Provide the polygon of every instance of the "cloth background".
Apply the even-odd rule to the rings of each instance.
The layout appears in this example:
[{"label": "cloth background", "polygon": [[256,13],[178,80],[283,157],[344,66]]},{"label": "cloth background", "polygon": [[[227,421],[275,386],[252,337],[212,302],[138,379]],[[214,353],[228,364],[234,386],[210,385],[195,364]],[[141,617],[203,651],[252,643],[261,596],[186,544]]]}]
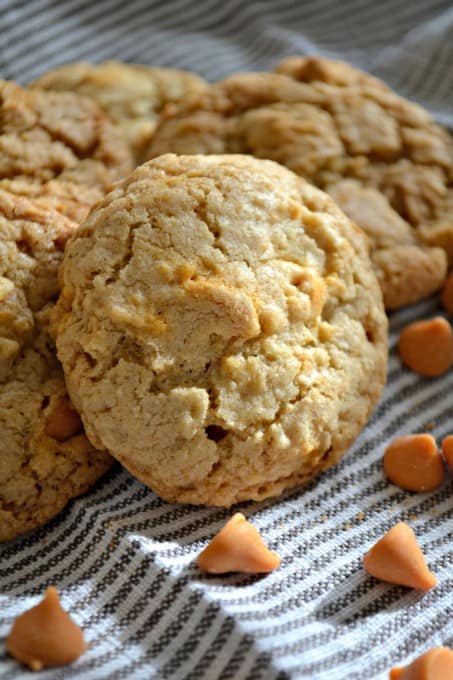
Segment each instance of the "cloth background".
[{"label": "cloth background", "polygon": [[[35,603],[49,584],[59,587],[64,605],[85,630],[91,648],[72,666],[40,673],[42,680],[74,678],[87,680],[159,678],[244,680],[302,678],[325,680],[385,680],[392,665],[402,665],[434,645],[453,646],[453,525],[451,476],[435,493],[409,494],[386,482],[381,466],[384,447],[396,435],[430,429],[438,439],[453,431],[453,371],[438,379],[422,379],[402,368],[394,350],[398,333],[410,320],[442,313],[436,298],[391,316],[389,379],[385,393],[371,421],[342,462],[312,484],[277,499],[236,507],[248,516],[282,558],[281,568],[265,577],[233,575],[214,577],[201,574],[192,561],[232,511],[165,504],[119,467],[107,475],[93,491],[73,502],[47,526],[0,547],[0,679],[26,679],[30,675],[7,657],[3,642],[16,615]],[[99,61],[109,58],[190,69],[213,81],[236,71],[271,69],[279,59],[294,53],[310,53],[347,59],[384,79],[400,93],[426,106],[440,122],[453,126],[453,7],[448,0],[347,1],[325,0],[256,2],[200,0],[153,2],[142,0],[0,1],[0,75],[24,83],[56,65],[79,59]],[[411,523],[440,585],[426,594],[383,584],[364,574],[361,558],[375,540],[401,519]]]}]

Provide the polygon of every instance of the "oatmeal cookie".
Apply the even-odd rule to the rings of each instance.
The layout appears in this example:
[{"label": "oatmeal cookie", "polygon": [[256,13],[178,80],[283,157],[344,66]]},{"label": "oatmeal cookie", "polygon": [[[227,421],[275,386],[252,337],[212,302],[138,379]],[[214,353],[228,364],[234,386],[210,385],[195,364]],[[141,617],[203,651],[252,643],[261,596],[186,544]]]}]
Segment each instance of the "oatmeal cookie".
[{"label": "oatmeal cookie", "polygon": [[346,62],[315,56],[293,56],[286,58],[277,65],[275,72],[283,74],[301,82],[311,82],[315,81],[324,82],[335,86],[344,87],[353,85],[360,86],[372,85],[374,87],[389,90],[389,88],[380,80]]},{"label": "oatmeal cookie", "polygon": [[201,90],[205,85],[205,81],[200,77],[192,73],[169,68],[161,68],[142,65],[128,64],[116,61],[109,61],[96,65],[84,62],[68,64],[47,73],[31,83],[31,87],[48,90],[76,92],[92,99],[100,106],[121,129],[130,144],[137,162],[142,162],[144,151],[149,144],[160,114],[166,105],[181,100],[188,94]]},{"label": "oatmeal cookie", "polygon": [[60,93],[25,89],[12,82],[0,81],[0,177],[7,180],[24,179],[42,183],[57,179],[63,182],[70,182],[90,187],[97,187],[104,193],[110,189],[114,183],[129,173],[133,165],[131,154],[127,144],[122,135],[95,103],[86,98],[70,92]]},{"label": "oatmeal cookie", "polygon": [[111,459],[106,453],[95,450],[84,435],[82,423],[71,405],[66,391],[62,369],[57,361],[54,344],[49,335],[49,315],[53,300],[58,294],[58,271],[66,241],[78,225],[53,208],[0,188],[0,492],[0,541],[4,541],[42,524],[57,514],[69,500],[88,489],[111,464]]},{"label": "oatmeal cookie", "polygon": [[[369,234],[372,258],[383,290],[386,307],[391,308],[414,302],[439,288],[447,272],[446,255],[437,248],[445,249],[453,263],[452,180],[452,140],[447,132],[435,124],[422,108],[399,97],[378,80],[345,64],[312,58],[297,70],[293,59],[286,71],[300,80],[278,73],[238,74],[213,85],[167,112],[155,133],[148,152],[149,159],[168,152],[185,153],[245,153],[279,162],[322,189],[342,196],[345,211],[354,202],[353,220]],[[369,192],[360,192],[360,187],[372,189],[379,212],[375,220],[382,220],[379,231],[388,231],[386,250],[383,254],[373,228],[369,229]],[[404,268],[403,263],[411,260],[414,255],[423,268],[423,275],[414,287],[414,267]],[[403,244],[399,238],[393,239],[392,227],[385,222],[387,218],[403,227],[407,237]],[[334,187],[346,180],[354,180],[337,192]],[[346,197],[348,191],[354,192],[352,197]]]},{"label": "oatmeal cookie", "polygon": [[371,244],[371,255],[376,274],[383,293],[386,309],[391,310],[416,302],[439,289],[445,280],[447,264],[446,252],[441,248],[424,246],[417,238],[412,228],[390,205],[386,197],[377,189],[364,186],[355,180],[344,180],[329,186],[329,193],[342,210],[367,233]]},{"label": "oatmeal cookie", "polygon": [[62,290],[55,312],[58,355],[64,367],[69,393],[85,424],[87,435],[95,447],[108,449],[131,472],[167,500],[225,506],[242,500],[267,498],[306,481],[338,461],[364,426],[380,395],[385,380],[387,323],[381,293],[371,266],[363,233],[338,209],[331,198],[278,164],[245,156],[177,156],[170,154],[140,166],[95,209],[67,246],[61,271]]},{"label": "oatmeal cookie", "polygon": [[105,193],[100,187],[77,184],[71,181],[65,181],[58,179],[41,182],[25,177],[20,177],[12,179],[0,179],[0,188],[11,194],[32,199],[34,205],[45,209],[49,207],[79,224],[84,221],[93,207],[101,201]]}]

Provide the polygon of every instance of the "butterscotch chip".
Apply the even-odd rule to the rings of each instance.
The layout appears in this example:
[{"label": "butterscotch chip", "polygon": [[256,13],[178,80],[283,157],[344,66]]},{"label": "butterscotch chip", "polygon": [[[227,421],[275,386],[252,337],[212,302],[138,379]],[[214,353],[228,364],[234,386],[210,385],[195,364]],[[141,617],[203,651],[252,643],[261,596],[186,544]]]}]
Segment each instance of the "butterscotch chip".
[{"label": "butterscotch chip", "polygon": [[0,175],[2,179],[27,179],[42,183],[56,179],[90,187],[97,187],[104,192],[110,190],[113,183],[129,173],[132,168],[132,158],[126,142],[120,133],[95,103],[72,92],[48,92],[24,89],[15,83],[1,80],[0,85],[0,114],[2,123],[0,135]]},{"label": "butterscotch chip", "polygon": [[192,73],[174,69],[124,63],[117,61],[109,61],[96,65],[83,62],[68,64],[46,73],[32,83],[30,87],[48,90],[76,92],[93,100],[102,108],[119,127],[129,142],[137,162],[143,161],[143,153],[150,142],[161,111],[169,104],[178,102],[189,94],[199,91],[204,87],[205,81],[200,77]]},{"label": "butterscotch chip", "polygon": [[90,440],[99,448],[109,449],[131,472],[167,500],[226,506],[243,499],[265,498],[308,480],[340,459],[363,426],[380,395],[385,378],[387,324],[379,289],[369,261],[363,236],[327,196],[277,164],[244,156],[166,156],[141,166],[95,209],[67,246],[62,272],[63,289],[55,313],[58,353],[64,367],[71,400],[81,414]]},{"label": "butterscotch chip", "polygon": [[448,680],[453,677],[453,651],[445,647],[432,648],[418,657],[407,666],[391,669],[389,676],[389,680]]},{"label": "butterscotch chip", "polygon": [[83,426],[80,417],[71,404],[68,398],[64,398],[55,404],[54,410],[47,416],[45,427],[45,433],[58,441],[65,441],[77,434],[83,432]]},{"label": "butterscotch chip", "polygon": [[450,369],[453,363],[453,332],[450,324],[442,317],[436,317],[432,319],[417,321],[407,325],[400,334],[398,345],[398,350],[402,361],[413,371],[423,376],[434,377],[441,375]]},{"label": "butterscotch chip", "polygon": [[197,564],[201,570],[214,574],[221,574],[231,572],[254,573],[267,573],[277,568],[280,564],[280,559],[277,554],[267,548],[258,530],[248,521],[242,513],[236,513],[225,525],[200,554],[197,559]]},{"label": "butterscotch chip", "polygon": [[449,467],[453,473],[453,435],[448,435],[443,439],[442,444],[442,452]]},{"label": "butterscotch chip", "polygon": [[437,579],[429,570],[422,551],[410,526],[403,522],[399,522],[382,537],[365,555],[363,561],[365,570],[376,578],[392,583],[422,590],[428,590],[436,585]]},{"label": "butterscotch chip", "polygon": [[388,478],[395,484],[404,489],[417,492],[423,492],[432,490],[438,487],[443,481],[445,474],[444,464],[434,438],[430,434],[423,433],[398,437],[387,447],[384,456],[384,470]]},{"label": "butterscotch chip", "polygon": [[164,153],[244,153],[277,161],[333,195],[340,206],[368,235],[373,263],[384,293],[385,307],[392,309],[417,301],[440,288],[447,273],[447,258],[453,264],[453,143],[447,131],[436,125],[422,108],[399,97],[380,81],[344,63],[312,57],[308,58],[293,58],[277,67],[280,73],[255,73],[234,75],[185,100],[166,113],[154,135],[148,153],[149,159]]},{"label": "butterscotch chip", "polygon": [[7,540],[49,520],[72,498],[87,490],[112,462],[107,454],[95,450],[84,435],[80,419],[70,407],[61,368],[56,360],[54,344],[49,335],[49,314],[59,290],[58,271],[66,241],[78,225],[53,208],[0,188],[0,492],[0,541]]},{"label": "butterscotch chip", "polygon": [[20,615],[14,623],[6,642],[6,648],[11,655],[34,671],[39,671],[45,668],[66,665],[71,663],[81,656],[87,647],[82,630],[77,625],[61,606],[57,590],[53,587],[49,587],[46,591],[43,600],[37,605]]}]

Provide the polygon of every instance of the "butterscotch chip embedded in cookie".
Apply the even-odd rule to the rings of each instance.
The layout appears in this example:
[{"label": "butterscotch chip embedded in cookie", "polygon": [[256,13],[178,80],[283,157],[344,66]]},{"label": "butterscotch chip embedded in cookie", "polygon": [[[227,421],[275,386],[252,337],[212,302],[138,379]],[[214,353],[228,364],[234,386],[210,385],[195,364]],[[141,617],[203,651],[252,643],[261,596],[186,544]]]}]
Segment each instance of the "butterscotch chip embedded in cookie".
[{"label": "butterscotch chip embedded in cookie", "polygon": [[78,225],[51,207],[0,188],[0,496],[0,541],[5,541],[44,523],[56,515],[70,499],[87,490],[111,465],[111,459],[106,453],[95,450],[84,435],[82,423],[69,401],[62,370],[57,360],[54,344],[49,333],[49,315],[58,292],[58,271],[66,241]]},{"label": "butterscotch chip embedded in cookie", "polygon": [[0,81],[0,178],[9,180],[27,178],[41,184],[55,179],[98,188],[104,193],[112,188],[112,184],[129,173],[133,165],[132,158],[127,144],[122,135],[95,103],[72,92],[49,92],[25,89],[12,82]]},{"label": "butterscotch chip embedded in cookie", "polygon": [[385,379],[387,323],[381,295],[369,258],[363,234],[346,218],[329,197],[278,164],[245,156],[165,156],[140,166],[95,209],[67,246],[62,269],[62,292],[55,312],[58,354],[64,368],[71,400],[82,415],[89,439],[98,448],[105,447],[135,475],[164,498],[175,501],[226,506],[241,500],[266,498],[308,480],[340,459],[366,422],[381,393]]},{"label": "butterscotch chip embedded in cookie", "polygon": [[32,87],[48,90],[76,92],[92,99],[101,107],[120,128],[130,144],[137,162],[143,161],[143,152],[149,144],[160,114],[167,104],[177,102],[189,94],[201,90],[206,83],[202,78],[192,73],[175,69],[123,63],[118,61],[108,61],[97,65],[83,62],[68,64],[46,73],[31,84]]},{"label": "butterscotch chip embedded in cookie", "polygon": [[[439,288],[446,276],[448,258],[453,264],[453,142],[447,131],[436,125],[426,111],[392,92],[384,83],[345,63],[311,57],[286,60],[278,68],[282,73],[260,73],[238,74],[217,83],[185,100],[165,114],[153,137],[148,153],[149,159],[164,153],[245,153],[279,162],[317,186],[333,194],[346,212],[353,205],[350,216],[369,235],[372,260],[383,289],[386,308],[395,308],[420,300]],[[370,196],[376,213],[370,224]],[[381,253],[382,235],[387,241],[385,254]],[[415,270],[422,273],[414,286]],[[409,250],[402,253],[402,246],[408,246]],[[414,257],[413,266],[406,265]]]}]

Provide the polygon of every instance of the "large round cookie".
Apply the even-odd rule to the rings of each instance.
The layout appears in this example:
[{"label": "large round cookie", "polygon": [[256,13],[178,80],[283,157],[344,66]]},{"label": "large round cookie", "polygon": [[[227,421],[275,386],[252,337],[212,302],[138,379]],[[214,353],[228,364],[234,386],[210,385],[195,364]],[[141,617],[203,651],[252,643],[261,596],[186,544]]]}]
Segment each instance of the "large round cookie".
[{"label": "large round cookie", "polygon": [[49,335],[49,314],[58,291],[58,271],[66,241],[78,225],[42,200],[38,202],[0,188],[0,494],[0,541],[4,541],[42,524],[57,514],[69,500],[88,489],[111,464],[111,459],[106,453],[95,450],[84,435],[82,423],[72,407],[67,394],[62,370],[56,359],[54,344]]},{"label": "large round cookie", "polygon": [[65,65],[43,75],[32,83],[32,87],[58,91],[73,91],[88,97],[97,102],[110,117],[121,129],[128,140],[138,163],[143,160],[143,152],[149,144],[160,113],[168,103],[177,102],[189,94],[201,90],[206,82],[200,77],[189,72],[166,68],[160,68],[141,65],[132,65],[116,61],[108,61],[97,65],[80,62]]},{"label": "large round cookie", "polygon": [[[298,82],[289,75],[262,73],[236,75],[214,84],[202,93],[192,97],[167,114],[156,131],[148,152],[150,158],[169,152],[184,153],[246,153],[280,162],[318,186],[330,192],[352,219],[368,233],[374,265],[389,309],[413,302],[435,291],[443,283],[447,268],[445,251],[434,246],[444,247],[453,259],[452,188],[452,141],[447,132],[435,124],[423,109],[399,97],[378,80],[345,64],[313,59],[307,63],[304,78],[311,82]],[[294,59],[285,68],[291,75],[295,75]]]},{"label": "large round cookie", "polygon": [[266,498],[303,482],[338,461],[365,424],[380,395],[385,380],[387,324],[381,294],[368,257],[364,236],[326,195],[280,165],[246,156],[166,156],[141,166],[96,208],[68,245],[61,272],[62,290],[56,309],[57,346],[71,396],[84,421],[87,435],[95,446],[108,448],[130,471],[167,500],[226,506],[241,500]]},{"label": "large round cookie", "polygon": [[134,165],[128,145],[119,131],[94,102],[71,92],[59,93],[25,89],[12,82],[0,81],[0,178],[9,180],[18,179],[43,183],[56,180],[99,188],[104,193],[110,189],[112,184],[129,173]]}]

